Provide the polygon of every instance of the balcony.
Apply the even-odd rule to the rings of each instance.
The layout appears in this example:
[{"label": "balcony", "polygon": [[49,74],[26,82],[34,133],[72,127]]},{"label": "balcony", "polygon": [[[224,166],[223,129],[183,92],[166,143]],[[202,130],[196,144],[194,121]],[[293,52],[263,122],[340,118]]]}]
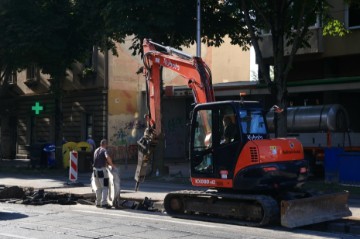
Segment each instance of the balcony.
[{"label": "balcony", "polygon": [[[307,47],[299,49],[296,54],[298,55],[313,54],[322,53],[323,51],[323,43],[322,28],[313,28],[309,31],[312,33],[308,41],[310,47]],[[260,41],[259,40],[259,45],[262,52],[263,58],[272,58],[273,56],[273,50],[271,34],[265,34],[261,36],[264,38]],[[289,55],[291,51],[291,46],[287,47],[285,45],[285,56]]]}]

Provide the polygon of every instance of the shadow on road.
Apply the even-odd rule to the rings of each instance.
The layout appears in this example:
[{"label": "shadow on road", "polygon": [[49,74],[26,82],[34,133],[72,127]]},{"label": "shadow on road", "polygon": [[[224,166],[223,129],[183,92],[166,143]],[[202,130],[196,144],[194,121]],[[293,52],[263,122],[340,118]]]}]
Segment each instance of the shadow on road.
[{"label": "shadow on road", "polygon": [[24,214],[19,213],[9,212],[0,212],[0,221],[7,220],[14,220],[19,219],[26,218],[29,216]]}]

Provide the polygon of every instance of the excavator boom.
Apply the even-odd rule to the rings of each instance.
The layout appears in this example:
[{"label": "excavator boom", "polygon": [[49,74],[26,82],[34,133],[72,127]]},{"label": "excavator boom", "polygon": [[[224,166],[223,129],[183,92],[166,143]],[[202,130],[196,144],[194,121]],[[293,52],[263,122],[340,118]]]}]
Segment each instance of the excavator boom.
[{"label": "excavator boom", "polygon": [[145,117],[147,122],[147,126],[145,130],[144,135],[138,142],[139,149],[138,158],[138,164],[135,176],[136,184],[135,189],[137,192],[140,183],[144,180],[150,157],[159,140],[162,140],[161,111],[161,78],[162,67],[164,67],[176,72],[184,78],[184,82],[192,89],[195,103],[203,103],[215,101],[211,77],[211,71],[204,61],[199,57],[194,57],[176,49],[169,47],[144,39],[143,43],[144,57],[143,55],[144,73],[146,80],[147,103],[148,113]]}]

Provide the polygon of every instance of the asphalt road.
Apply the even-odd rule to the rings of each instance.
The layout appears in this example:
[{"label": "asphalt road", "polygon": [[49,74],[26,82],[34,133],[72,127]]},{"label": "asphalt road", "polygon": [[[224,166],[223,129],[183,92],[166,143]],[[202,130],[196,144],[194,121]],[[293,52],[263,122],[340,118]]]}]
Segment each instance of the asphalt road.
[{"label": "asphalt road", "polygon": [[191,239],[243,239],[254,238],[258,239],[267,238],[335,238],[359,238],[351,235],[320,232],[301,229],[295,229],[289,230],[278,227],[259,228],[245,227],[233,225],[179,219],[173,218],[161,213],[152,213],[145,211],[102,209],[96,208],[92,206],[82,205],[65,206],[59,205],[29,206],[18,204],[12,204],[0,203],[0,238],[7,239],[66,239],[102,238],[117,239],[135,238],[144,239]]},{"label": "asphalt road", "polygon": [[[28,186],[30,185],[37,188],[46,188],[46,190],[58,190],[63,188],[66,181],[66,176],[61,176],[43,177],[26,175],[10,175],[2,174],[0,181],[6,185],[17,185]],[[182,182],[177,182],[162,180],[147,180],[139,186],[143,196],[155,195],[163,197],[167,192],[185,189],[199,189],[199,188],[191,186],[185,177]],[[284,232],[290,233],[285,236],[280,236],[276,233],[274,234],[280,237],[266,237],[266,234],[260,236],[256,234],[254,235],[249,234],[247,238],[304,238],[302,237],[288,237],[293,231],[299,232],[312,235],[313,236],[319,236],[327,238],[357,238],[350,235],[325,233],[328,229],[323,227],[317,228],[309,227],[305,229],[303,228]],[[360,224],[358,224],[360,212],[360,200],[356,199],[354,200],[350,199],[349,202],[353,215],[357,216],[356,223],[356,227],[353,225],[354,221],[337,223],[335,222],[331,224],[331,231],[338,231],[342,232],[347,231],[354,230],[356,235],[360,235]],[[36,216],[37,213],[43,210],[43,207],[51,207],[51,211],[43,213],[49,215],[62,213],[61,210],[64,210],[64,206],[57,205],[48,206],[34,207],[33,211],[31,206],[25,208],[31,210],[24,216],[31,217]],[[6,215],[1,213],[7,210],[0,211],[0,220],[16,217],[19,215],[23,214],[21,210],[16,209],[10,207],[22,206],[21,205],[1,204],[0,209],[2,205],[4,205],[11,208]],[[122,190],[124,194],[133,192],[135,186],[135,182],[132,178],[122,179],[121,184]],[[85,189],[86,192],[91,192],[89,184],[90,182],[90,174],[81,174],[79,180],[86,186],[74,189],[79,190]],[[238,226],[218,223],[214,224],[209,224],[214,225],[233,228],[241,228],[241,231],[248,230]],[[150,218],[151,213],[129,210],[129,214],[134,213],[134,215],[140,214]],[[17,237],[12,236],[8,237],[0,233],[0,238],[27,238],[20,235]],[[277,232],[283,232],[285,228],[270,228]],[[98,210],[92,206],[87,206],[89,211]],[[110,210],[111,214],[121,213],[118,210]],[[193,224],[202,223],[208,224],[209,223],[194,221],[189,221]],[[188,238],[186,237],[172,237],[158,237],[161,238]],[[166,216],[166,220],[180,220],[178,219],[174,219]],[[158,213],[154,213],[155,216],[165,216],[162,214]],[[218,237],[221,238],[235,238],[228,235],[230,237]],[[105,238],[103,237],[87,237],[90,238]],[[76,213],[71,215],[76,218]],[[141,237],[128,237],[131,238],[143,238]],[[36,236],[33,238],[44,238]],[[102,214],[97,211],[96,211],[101,216]],[[52,218],[46,219],[52,221]],[[323,232],[315,232],[318,230]],[[61,238],[68,238],[66,237],[58,237]],[[118,237],[121,238],[128,238],[126,237]],[[307,238],[314,238],[312,237],[304,237]],[[109,211],[103,213],[109,213]],[[85,218],[87,214],[83,216]],[[43,237],[47,238],[51,237]],[[71,238],[75,237],[67,237]]]}]

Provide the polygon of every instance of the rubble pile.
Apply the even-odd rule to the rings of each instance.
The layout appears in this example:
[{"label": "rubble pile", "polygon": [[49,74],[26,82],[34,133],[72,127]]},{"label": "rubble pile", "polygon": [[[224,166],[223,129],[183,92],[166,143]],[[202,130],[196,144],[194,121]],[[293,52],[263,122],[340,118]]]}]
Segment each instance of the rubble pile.
[{"label": "rubble pile", "polygon": [[2,186],[0,186],[0,199],[7,199],[11,198],[16,199],[20,199],[25,197],[25,193],[24,189],[21,188],[17,186],[8,187]]},{"label": "rubble pile", "polygon": [[[75,196],[71,194],[52,192],[47,192],[43,189],[23,188],[16,186],[7,187],[0,185],[0,202],[13,203],[19,204],[34,205],[56,204],[65,205],[74,205],[78,203],[86,205],[95,205],[94,200],[89,198],[85,198],[81,196]],[[153,201],[149,198],[145,196],[144,200],[136,201],[138,200],[133,200],[119,199],[114,207],[117,209],[131,209],[135,210],[156,211],[160,210],[155,206]]]},{"label": "rubble pile", "polygon": [[15,203],[19,204],[34,205],[56,204],[67,205],[73,205],[77,203],[78,197],[75,197],[71,194],[60,194],[51,192],[47,192],[43,189],[34,190],[33,188],[21,188],[17,186],[6,187],[4,186],[0,186],[0,202]]},{"label": "rubble pile", "polygon": [[144,210],[145,211],[157,211],[157,209],[158,208],[154,207],[154,203],[150,198],[146,197],[142,201],[128,200],[119,200],[118,204],[116,208],[122,209]]}]

